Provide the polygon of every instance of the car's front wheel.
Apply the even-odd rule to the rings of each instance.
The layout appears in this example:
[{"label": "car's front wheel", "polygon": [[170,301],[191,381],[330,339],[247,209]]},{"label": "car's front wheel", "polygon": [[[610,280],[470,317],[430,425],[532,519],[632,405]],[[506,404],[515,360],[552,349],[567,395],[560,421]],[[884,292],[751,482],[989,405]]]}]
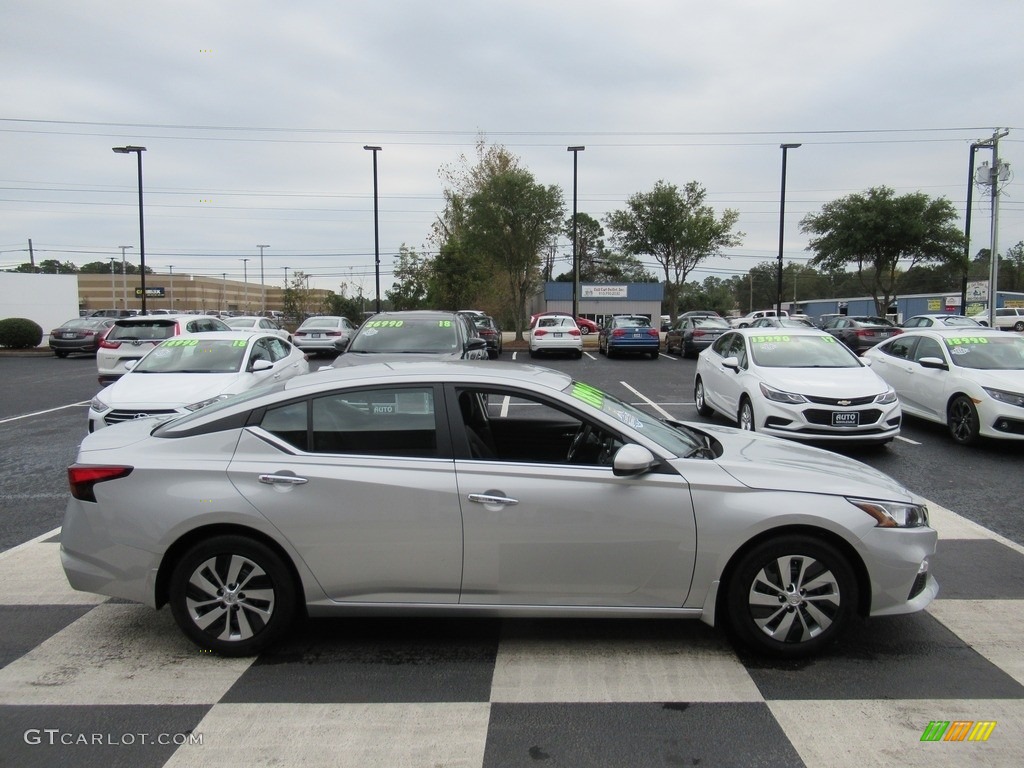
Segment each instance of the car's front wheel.
[{"label": "car's front wheel", "polygon": [[169,594],[170,607],[175,620],[185,635],[202,648],[227,656],[246,656],[256,654],[276,641],[287,631],[297,610],[298,594],[293,576],[281,558],[269,547],[258,541],[239,535],[221,535],[197,543],[179,559],[171,575]]},{"label": "car's front wheel", "polygon": [[1024,321],[1018,321],[1014,324],[1013,329],[1015,331],[1020,332],[1024,331]]},{"label": "car's front wheel", "polygon": [[853,569],[846,556],[828,542],[806,535],[786,535],[757,545],[743,556],[732,571],[727,590],[729,625],[738,640],[753,650],[779,657],[796,657],[816,653],[839,637],[855,615],[858,601],[858,587]]},{"label": "car's front wheel", "polygon": [[745,395],[741,400],[738,412],[737,419],[738,425],[740,429],[748,431],[755,431],[755,420],[754,413],[751,401]]},{"label": "car's front wheel", "polygon": [[970,445],[978,440],[980,429],[980,422],[976,408],[970,398],[965,395],[958,395],[949,405],[947,411],[947,423],[950,434],[953,440],[962,445]]},{"label": "car's front wheel", "polygon": [[697,377],[695,382],[694,397],[696,409],[699,415],[703,417],[710,417],[713,413],[713,409],[707,404],[706,400],[705,389],[701,378]]}]

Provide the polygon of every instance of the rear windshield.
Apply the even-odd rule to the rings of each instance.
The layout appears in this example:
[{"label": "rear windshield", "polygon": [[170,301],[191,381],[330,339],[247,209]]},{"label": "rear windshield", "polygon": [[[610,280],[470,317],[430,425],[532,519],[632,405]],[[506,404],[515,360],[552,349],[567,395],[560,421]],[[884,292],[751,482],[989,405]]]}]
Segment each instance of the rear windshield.
[{"label": "rear windshield", "polygon": [[144,322],[127,323],[123,324],[119,322],[113,325],[107,335],[107,339],[111,341],[154,340],[162,340],[170,338],[177,334],[177,321],[165,319],[161,320],[155,318]]}]

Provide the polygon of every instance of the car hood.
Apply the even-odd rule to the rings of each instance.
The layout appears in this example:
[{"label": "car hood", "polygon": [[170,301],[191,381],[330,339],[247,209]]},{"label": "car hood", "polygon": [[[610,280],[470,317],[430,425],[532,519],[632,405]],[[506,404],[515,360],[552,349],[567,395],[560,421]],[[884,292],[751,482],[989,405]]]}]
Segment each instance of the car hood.
[{"label": "car hood", "polygon": [[141,406],[159,406],[163,408],[172,408],[200,401],[228,393],[232,394],[245,389],[252,374],[235,372],[219,374],[194,374],[180,373],[168,374],[128,373],[101,393],[102,399],[113,408],[121,408]]},{"label": "car hood", "polygon": [[691,424],[697,429],[710,435],[721,443],[724,449],[716,464],[742,484],[753,489],[817,493],[833,495],[879,498],[880,492],[884,493],[885,500],[923,503],[922,499],[889,476],[865,464],[837,453],[778,438],[727,427],[717,427],[704,424]]},{"label": "car hood", "polygon": [[839,369],[835,368],[781,368],[759,369],[759,375],[768,384],[778,389],[817,397],[836,398],[854,398],[880,394],[886,391],[888,387],[878,374],[868,367]]},{"label": "car hood", "polygon": [[952,370],[984,387],[990,387],[1019,393],[1024,392],[1024,370],[998,370],[958,368],[954,367]]}]

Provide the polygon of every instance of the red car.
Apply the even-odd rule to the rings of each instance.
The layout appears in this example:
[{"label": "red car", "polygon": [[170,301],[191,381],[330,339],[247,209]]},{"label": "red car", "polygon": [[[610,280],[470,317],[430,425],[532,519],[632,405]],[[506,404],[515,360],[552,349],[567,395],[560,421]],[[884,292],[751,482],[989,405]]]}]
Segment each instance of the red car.
[{"label": "red car", "polygon": [[[580,331],[582,335],[588,335],[591,333],[597,333],[601,330],[601,326],[597,323],[591,320],[577,316],[575,319]],[[565,312],[553,311],[551,312],[544,312],[531,315],[530,328],[532,329],[536,323],[538,317],[557,315],[571,316],[571,313]]]}]

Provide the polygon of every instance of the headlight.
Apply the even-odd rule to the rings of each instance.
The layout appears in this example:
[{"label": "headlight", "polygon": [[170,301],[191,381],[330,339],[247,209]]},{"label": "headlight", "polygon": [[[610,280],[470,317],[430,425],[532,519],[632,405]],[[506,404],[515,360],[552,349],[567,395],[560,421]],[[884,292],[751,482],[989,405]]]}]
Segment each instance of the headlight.
[{"label": "headlight", "polygon": [[875,402],[879,404],[890,404],[897,401],[897,397],[896,393],[892,388],[887,391],[875,397]]},{"label": "headlight", "polygon": [[925,505],[847,498],[850,502],[868,514],[876,520],[877,527],[890,528],[907,528],[928,527],[927,509]]},{"label": "headlight", "polygon": [[101,412],[106,410],[110,407],[98,396],[94,396],[90,402],[90,410],[97,412]]},{"label": "headlight", "polygon": [[1019,407],[1024,407],[1024,394],[1016,393],[987,387],[983,387],[984,391],[995,400],[1011,405]]},{"label": "headlight", "polygon": [[190,412],[195,411],[213,404],[229,397],[230,395],[222,394],[217,396],[183,406]]},{"label": "headlight", "polygon": [[762,382],[759,385],[762,395],[769,400],[789,404],[799,404],[808,402],[805,397],[799,394],[787,392],[773,388]]}]

